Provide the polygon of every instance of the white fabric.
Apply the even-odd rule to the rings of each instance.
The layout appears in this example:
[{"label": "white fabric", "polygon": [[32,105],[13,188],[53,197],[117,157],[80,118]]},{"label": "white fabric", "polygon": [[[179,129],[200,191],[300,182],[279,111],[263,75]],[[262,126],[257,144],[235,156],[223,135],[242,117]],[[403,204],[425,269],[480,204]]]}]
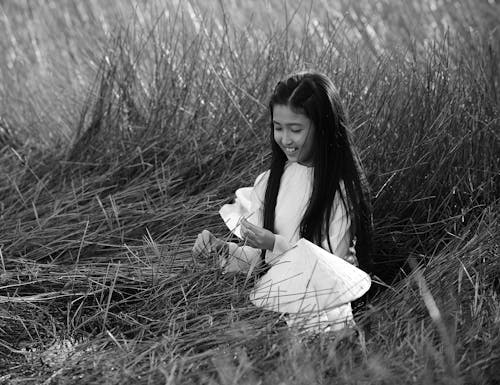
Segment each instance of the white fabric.
[{"label": "white fabric", "polygon": [[307,332],[318,332],[339,331],[347,327],[353,327],[355,324],[350,303],[327,310],[321,311],[314,313],[305,312],[303,313],[294,313],[286,315],[285,319],[288,326],[295,328],[304,330]]},{"label": "white fabric", "polygon": [[[282,176],[275,211],[275,243],[272,251],[267,251],[265,257],[266,262],[273,267],[257,283],[255,289],[257,293],[265,283],[263,280],[275,267],[279,270],[278,264],[298,242],[300,237],[300,223],[309,202],[313,185],[313,168],[301,165],[296,162],[287,162]],[[238,223],[240,216],[246,217],[250,222],[258,226],[263,227],[263,209],[265,192],[270,171],[266,171],[257,177],[253,187],[240,189],[236,193],[236,201],[232,204],[224,205],[219,212],[230,230],[241,238]],[[357,261],[348,253],[352,242],[352,237],[350,229],[351,221],[338,192],[334,199],[328,237],[334,254],[340,258],[345,259],[356,265]],[[235,243],[229,242],[229,258],[224,268],[226,272],[247,272],[260,263],[261,251],[245,245],[240,246]],[[316,323],[326,319],[331,323],[339,323],[339,316],[342,324],[352,322],[352,314],[349,301],[336,307],[318,308],[314,310],[314,316],[308,316],[308,323]],[[328,250],[328,240],[325,236],[322,242],[323,249]]]},{"label": "white fabric", "polygon": [[239,223],[242,217],[249,218],[252,212],[252,199],[253,187],[244,187],[246,188],[241,188],[236,191],[236,198],[234,204],[227,204],[221,207],[219,212],[225,223],[228,228],[236,235],[241,239],[241,228]]},{"label": "white fabric", "polygon": [[317,312],[323,309],[331,309],[348,303],[360,297],[368,291],[371,283],[370,277],[363,271],[305,239],[301,238],[293,248],[284,253],[277,263],[260,279],[259,283],[251,294],[251,301],[257,306],[279,312],[292,313]]}]

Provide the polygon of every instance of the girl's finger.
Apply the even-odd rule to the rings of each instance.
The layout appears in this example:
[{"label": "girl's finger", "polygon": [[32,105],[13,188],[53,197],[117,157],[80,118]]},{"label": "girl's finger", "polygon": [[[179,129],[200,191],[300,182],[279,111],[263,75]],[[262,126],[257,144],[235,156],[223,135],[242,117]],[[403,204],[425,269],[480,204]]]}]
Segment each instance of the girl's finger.
[{"label": "girl's finger", "polygon": [[242,222],[243,222],[245,227],[248,229],[254,229],[258,227],[248,221],[247,219],[243,219]]},{"label": "girl's finger", "polygon": [[247,243],[255,244],[255,242],[256,238],[254,233],[250,231],[247,231],[246,237]]},{"label": "girl's finger", "polygon": [[252,247],[252,241],[249,237],[245,237],[244,241],[245,243],[245,245]]},{"label": "girl's finger", "polygon": [[247,244],[252,247],[255,247],[257,243],[256,240],[255,236],[253,235],[247,238]]},{"label": "girl's finger", "polygon": [[220,268],[224,269],[227,263],[227,259],[223,257],[219,257],[218,261],[219,265]]},{"label": "girl's finger", "polygon": [[253,226],[248,220],[244,219],[242,219],[241,225],[243,226],[241,227],[248,231],[249,230],[254,228],[254,224]]}]

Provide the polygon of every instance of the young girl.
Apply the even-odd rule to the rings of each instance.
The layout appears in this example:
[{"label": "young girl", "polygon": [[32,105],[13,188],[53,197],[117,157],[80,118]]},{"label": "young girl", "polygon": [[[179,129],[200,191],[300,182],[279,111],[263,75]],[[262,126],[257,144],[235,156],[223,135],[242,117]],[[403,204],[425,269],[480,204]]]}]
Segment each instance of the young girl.
[{"label": "young girl", "polygon": [[[292,270],[303,263],[305,258],[318,260],[308,274],[320,274],[327,270],[339,279],[357,272],[332,263],[340,258],[365,271],[370,271],[371,212],[365,179],[359,158],[353,146],[347,126],[346,116],[336,89],[328,76],[315,72],[301,72],[292,75],[279,82],[275,88],[269,103],[271,119],[270,134],[272,157],[270,169],[257,177],[253,187],[238,189],[236,203],[223,206],[220,212],[226,222],[244,241],[243,245],[218,239],[206,229],[199,235],[192,250],[196,255],[217,251],[222,255],[228,255],[221,261],[225,271],[247,272],[262,264],[271,267],[257,282],[250,299],[257,305],[278,311],[279,305],[268,298],[263,300],[262,294],[274,285],[280,285],[280,276],[283,272],[283,261],[291,262]],[[315,315],[308,315],[305,322],[309,324],[325,322],[335,330],[353,323],[350,301],[362,295],[367,289],[366,283],[357,293],[330,309],[320,305],[314,307]],[[314,280],[335,286],[334,278],[326,283],[327,276],[307,277],[307,286]],[[327,251],[326,255],[313,247],[306,248],[312,243]],[[302,285],[297,280],[292,285]],[[290,308],[283,306],[280,312]]]}]

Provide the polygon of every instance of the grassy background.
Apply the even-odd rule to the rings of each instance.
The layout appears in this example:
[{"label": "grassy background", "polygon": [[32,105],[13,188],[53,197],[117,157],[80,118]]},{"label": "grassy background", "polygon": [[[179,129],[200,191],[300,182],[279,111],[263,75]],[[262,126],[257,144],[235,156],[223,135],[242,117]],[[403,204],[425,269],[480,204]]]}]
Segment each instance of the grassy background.
[{"label": "grassy background", "polygon": [[[188,2],[51,1],[23,2],[6,0],[0,3],[0,200],[0,381],[7,383],[247,383],[494,384],[500,382],[499,228],[500,166],[499,109],[500,6],[494,1],[444,1],[400,2],[393,0],[304,4],[298,1],[249,3],[240,1]],[[194,260],[190,252],[195,235],[206,227],[223,237],[228,235],[216,212],[237,187],[249,184],[267,165],[268,112],[266,105],[271,89],[285,73],[311,67],[327,73],[337,83],[351,118],[353,131],[373,189],[377,274],[388,284],[406,260],[412,261],[413,269],[405,268],[398,281],[378,294],[358,319],[359,328],[334,338],[326,335],[305,343],[287,329],[277,315],[252,308],[246,297],[253,282],[238,276],[222,276],[212,260]]]}]

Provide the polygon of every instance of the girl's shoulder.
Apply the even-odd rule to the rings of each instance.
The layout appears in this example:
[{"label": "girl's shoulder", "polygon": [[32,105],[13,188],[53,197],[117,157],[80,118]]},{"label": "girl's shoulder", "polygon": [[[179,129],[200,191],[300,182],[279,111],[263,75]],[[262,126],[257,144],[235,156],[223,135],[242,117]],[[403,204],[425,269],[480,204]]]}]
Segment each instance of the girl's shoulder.
[{"label": "girl's shoulder", "polygon": [[[286,162],[283,174],[281,178],[282,183],[288,183],[291,181],[299,181],[304,182],[308,180],[312,183],[312,181],[314,170],[312,167],[301,165],[295,162]],[[265,190],[266,190],[270,174],[270,170],[269,169],[259,174],[255,180],[253,187],[259,197],[265,195]]]}]

